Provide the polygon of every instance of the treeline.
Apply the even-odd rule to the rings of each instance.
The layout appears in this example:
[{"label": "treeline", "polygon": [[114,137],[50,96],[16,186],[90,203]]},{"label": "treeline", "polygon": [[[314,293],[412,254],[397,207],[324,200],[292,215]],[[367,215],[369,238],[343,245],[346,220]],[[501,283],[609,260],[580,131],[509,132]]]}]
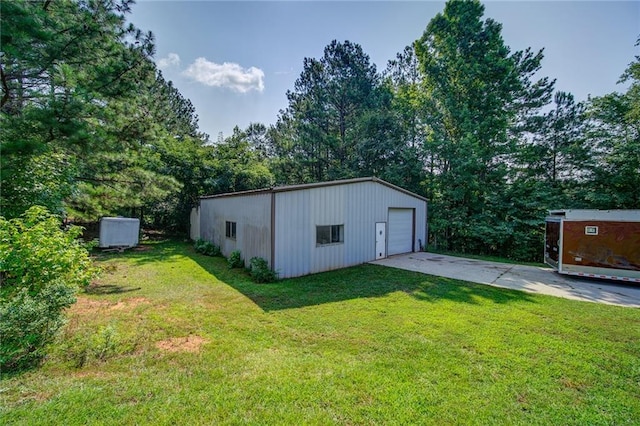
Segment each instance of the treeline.
[{"label": "treeline", "polygon": [[332,41],[320,59],[305,58],[302,73],[288,95],[289,105],[254,148],[267,156],[266,162],[278,183],[296,183],[374,175],[429,198],[429,243],[437,248],[459,252],[489,254],[522,260],[542,260],[544,221],[548,209],[567,208],[640,209],[640,60],[637,56],[619,80],[631,84],[625,94],[615,93],[577,103],[572,94],[555,90],[555,80],[542,76],[543,50],[511,51],[502,38],[500,24],[484,15],[484,6],[476,1],[449,1],[442,12],[430,21],[423,36],[390,61],[383,72],[378,72],[360,46],[353,43]]},{"label": "treeline", "polygon": [[0,119],[2,192],[0,197],[2,216],[15,217],[36,203],[77,220],[91,221],[108,214],[143,215],[149,225],[186,230],[188,212],[201,195],[289,184],[374,175],[429,198],[430,244],[453,251],[493,254],[524,260],[541,258],[544,215],[549,208],[640,208],[640,58],[636,58],[620,79],[630,84],[628,91],[577,102],[570,93],[555,91],[554,80],[540,77],[544,53],[530,50],[512,52],[501,37],[501,24],[483,17],[484,7],[477,1],[451,1],[429,23],[423,35],[379,72],[359,45],[348,41],[329,43],[321,58],[305,58],[301,74],[288,94],[288,104],[274,125],[253,124],[214,145],[198,129],[198,119],[192,104],[165,80],[153,62],[153,36],[126,24],[130,0],[1,1],[2,66]]}]

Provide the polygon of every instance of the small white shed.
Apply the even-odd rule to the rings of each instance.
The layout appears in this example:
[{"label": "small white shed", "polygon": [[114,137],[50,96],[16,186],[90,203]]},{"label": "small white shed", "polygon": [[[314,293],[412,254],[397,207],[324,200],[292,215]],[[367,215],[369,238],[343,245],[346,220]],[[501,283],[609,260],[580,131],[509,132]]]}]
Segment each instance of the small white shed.
[{"label": "small white shed", "polygon": [[136,218],[112,217],[104,217],[100,220],[99,243],[99,248],[120,247],[133,247],[138,245],[139,240],[140,220]]},{"label": "small white shed", "polygon": [[192,239],[197,228],[199,237],[219,246],[226,257],[234,250],[240,250],[246,265],[253,256],[265,258],[281,278],[293,277],[355,265],[397,254],[417,251],[426,243],[427,202],[423,197],[374,177],[368,177],[319,183],[287,186],[202,197],[200,202],[199,215],[192,217]]}]

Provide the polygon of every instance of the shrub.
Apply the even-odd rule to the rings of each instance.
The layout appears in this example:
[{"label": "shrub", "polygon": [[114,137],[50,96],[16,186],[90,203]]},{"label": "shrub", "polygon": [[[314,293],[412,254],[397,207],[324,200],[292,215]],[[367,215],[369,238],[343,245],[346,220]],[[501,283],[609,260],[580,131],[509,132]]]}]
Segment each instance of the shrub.
[{"label": "shrub", "polygon": [[44,287],[40,292],[34,295],[30,294],[25,287],[10,297],[1,301],[0,306],[0,334],[2,338],[0,345],[0,368],[4,371],[19,370],[36,364],[46,355],[44,347],[54,339],[58,331],[65,323],[63,310],[76,302],[75,289],[61,282],[56,282]]},{"label": "shrub", "polygon": [[244,262],[241,256],[241,252],[239,250],[235,250],[231,252],[227,261],[230,269],[237,268],[243,268],[244,266]]},{"label": "shrub", "polygon": [[252,278],[254,282],[259,283],[264,283],[273,282],[277,280],[277,273],[271,269],[270,269],[266,260],[262,258],[258,257],[254,257],[250,259],[250,273]]},{"label": "shrub", "polygon": [[124,346],[121,342],[120,337],[113,326],[109,325],[101,327],[96,331],[91,332],[79,333],[68,339],[64,349],[64,357],[73,362],[74,367],[78,368],[82,367],[93,360],[104,361],[114,356],[123,351]]},{"label": "shrub", "polygon": [[51,342],[65,322],[64,310],[75,303],[75,294],[78,289],[89,284],[97,271],[93,266],[86,249],[77,238],[81,233],[81,228],[73,226],[63,232],[60,220],[40,206],[34,206],[25,212],[22,217],[10,220],[0,217],[0,273],[1,277],[0,292],[0,369],[7,371],[16,370],[32,366],[44,357],[46,345]]},{"label": "shrub", "polygon": [[217,246],[208,241],[202,239],[198,239],[194,244],[194,249],[195,247],[196,252],[209,256],[221,256],[221,252],[220,247]]}]

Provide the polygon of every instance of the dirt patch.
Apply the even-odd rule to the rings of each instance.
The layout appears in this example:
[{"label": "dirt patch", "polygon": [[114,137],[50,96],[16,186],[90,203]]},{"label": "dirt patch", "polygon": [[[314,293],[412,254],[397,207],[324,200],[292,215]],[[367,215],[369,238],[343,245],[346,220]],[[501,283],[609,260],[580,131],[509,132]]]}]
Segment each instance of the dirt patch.
[{"label": "dirt patch", "polygon": [[572,389],[578,391],[583,391],[585,386],[581,383],[572,380],[567,378],[562,378],[560,382],[565,388]]},{"label": "dirt patch", "polygon": [[192,336],[172,338],[157,342],[155,346],[159,349],[164,351],[171,352],[187,352],[196,353],[200,351],[203,344],[207,343],[209,341],[199,336],[190,335]]},{"label": "dirt patch", "polygon": [[110,302],[103,300],[96,300],[80,297],[78,297],[76,303],[70,308],[71,312],[79,314],[86,314],[93,313],[98,310],[107,309],[110,304]]},{"label": "dirt patch", "polygon": [[92,314],[98,311],[111,310],[118,310],[131,309],[143,304],[147,304],[151,303],[149,300],[143,297],[138,297],[122,300],[115,303],[104,300],[98,300],[82,297],[78,297],[76,302],[70,309],[71,312],[76,314],[83,315]]},{"label": "dirt patch", "polygon": [[128,308],[133,308],[142,304],[150,304],[149,300],[143,297],[134,297],[136,298],[125,299],[116,303],[115,305],[109,306],[109,310],[120,310]]},{"label": "dirt patch", "polygon": [[40,392],[32,391],[22,391],[19,399],[18,400],[16,405],[20,405],[31,402],[40,403],[50,400],[55,394],[54,392],[50,391],[44,391]]}]

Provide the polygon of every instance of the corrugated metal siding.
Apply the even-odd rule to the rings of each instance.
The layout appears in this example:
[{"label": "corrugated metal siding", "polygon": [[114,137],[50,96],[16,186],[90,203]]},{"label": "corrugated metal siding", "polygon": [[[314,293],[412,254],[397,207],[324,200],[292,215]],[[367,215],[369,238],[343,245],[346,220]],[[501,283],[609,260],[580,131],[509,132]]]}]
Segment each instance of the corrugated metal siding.
[{"label": "corrugated metal siding", "polygon": [[303,275],[311,270],[310,262],[312,249],[315,249],[315,231],[310,224],[310,191],[295,191],[276,194],[275,201],[275,263],[274,268],[282,278]]},{"label": "corrugated metal siding", "polygon": [[[275,268],[282,277],[292,277],[364,263],[375,259],[375,222],[388,222],[388,208],[411,208],[416,210],[416,223],[414,247],[418,249],[418,240],[425,241],[426,227],[426,202],[404,193],[375,182],[361,182],[357,183],[275,193]],[[344,243],[316,247],[316,225],[340,225],[344,224]]]},{"label": "corrugated metal siding", "polygon": [[[347,240],[346,235],[347,231],[352,225],[345,223],[345,196],[346,186],[334,186],[306,190],[309,194],[310,211],[309,222],[309,226],[312,231],[312,237],[309,245],[311,250],[310,273],[312,273],[340,268],[344,266],[344,254],[346,249],[345,245]],[[344,225],[345,239],[345,243],[340,243],[318,246],[316,244],[316,227],[324,225]]]},{"label": "corrugated metal siding", "polygon": [[[219,246],[224,256],[228,256],[234,250],[240,250],[247,266],[250,258],[256,256],[261,257],[270,262],[271,256],[271,194],[257,194],[244,196],[202,199],[200,210],[200,234],[202,238]],[[225,221],[236,222],[236,239],[233,240],[225,237]]]},{"label": "corrugated metal siding", "polygon": [[380,191],[384,191],[390,189],[373,182],[365,182],[346,187],[348,203],[346,214],[347,221],[349,225],[349,232],[345,231],[345,244],[347,244],[348,249],[345,256],[345,265],[353,265],[360,264],[375,259],[375,222],[381,222],[386,221],[386,216],[378,211],[377,200]]}]

